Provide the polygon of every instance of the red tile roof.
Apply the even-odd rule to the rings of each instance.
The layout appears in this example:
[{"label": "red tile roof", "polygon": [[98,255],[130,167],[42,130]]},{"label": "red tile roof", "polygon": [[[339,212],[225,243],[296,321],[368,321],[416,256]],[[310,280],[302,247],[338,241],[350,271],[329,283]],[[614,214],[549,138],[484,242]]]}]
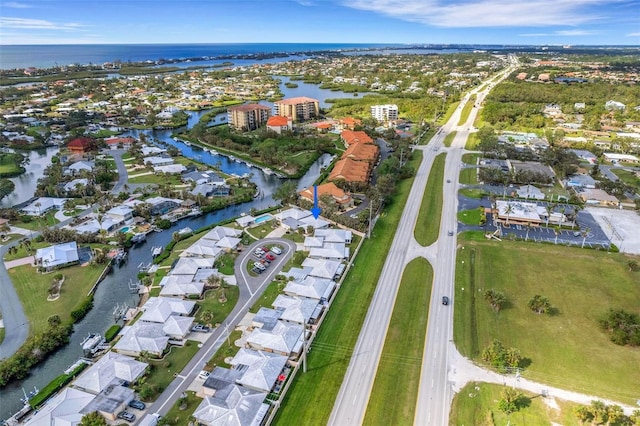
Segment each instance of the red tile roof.
[{"label": "red tile roof", "polygon": [[329,180],[335,180],[342,179],[348,182],[355,182],[366,183],[369,177],[370,167],[369,163],[366,162],[356,161],[350,158],[345,158],[338,161],[335,165],[329,176]]},{"label": "red tile roof", "polygon": [[80,137],[70,141],[67,146],[70,150],[78,150],[85,151],[90,150],[95,148],[95,141],[92,139],[84,137]]},{"label": "red tile roof", "polygon": [[267,121],[267,126],[272,126],[276,127],[287,126],[289,121],[288,117],[282,116],[271,116]]},{"label": "red tile roof", "polygon": [[341,135],[341,139],[348,145],[350,145],[359,142],[373,144],[373,140],[363,131],[342,130]]},{"label": "red tile roof", "polygon": [[[317,186],[317,191],[318,197],[325,195],[329,195],[333,197],[335,201],[339,204],[347,204],[351,202],[351,196],[338,187],[334,183],[330,182]],[[313,187],[310,187],[300,192],[299,191],[300,196],[312,202],[313,202],[314,198]]]},{"label": "red tile roof", "polygon": [[343,153],[342,158],[350,158],[354,160],[361,161],[373,162],[378,158],[379,149],[377,145],[362,142],[358,142],[349,146],[345,152]]}]

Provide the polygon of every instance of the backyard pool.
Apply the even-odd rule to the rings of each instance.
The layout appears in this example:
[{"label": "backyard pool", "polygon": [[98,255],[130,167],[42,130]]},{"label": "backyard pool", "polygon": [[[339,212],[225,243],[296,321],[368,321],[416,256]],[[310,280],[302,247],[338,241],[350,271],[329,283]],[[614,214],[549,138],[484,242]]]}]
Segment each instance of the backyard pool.
[{"label": "backyard pool", "polygon": [[260,224],[269,220],[273,220],[273,216],[269,214],[266,214],[255,219],[254,223],[256,224]]},{"label": "backyard pool", "polygon": [[132,230],[132,227],[128,226],[126,226],[122,228],[121,227],[120,232],[125,233],[130,232],[128,231]]}]

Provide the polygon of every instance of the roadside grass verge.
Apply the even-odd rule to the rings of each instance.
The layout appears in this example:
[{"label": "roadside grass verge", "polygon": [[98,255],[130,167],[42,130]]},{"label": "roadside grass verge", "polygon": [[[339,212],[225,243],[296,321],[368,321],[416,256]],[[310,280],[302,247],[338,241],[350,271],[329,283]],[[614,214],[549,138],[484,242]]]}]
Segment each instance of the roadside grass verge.
[{"label": "roadside grass verge", "polygon": [[465,144],[465,149],[470,150],[475,150],[479,142],[479,138],[477,137],[477,133],[473,132],[468,134],[468,136],[467,140]]},{"label": "roadside grass verge", "polygon": [[460,102],[458,101],[449,105],[445,114],[438,119],[437,122],[438,125],[443,125],[448,122],[450,118],[457,108]]},{"label": "roadside grass verge", "polygon": [[[315,339],[308,357],[308,366],[307,373],[297,375],[285,397],[282,408],[278,412],[274,424],[283,425],[299,424],[312,425],[326,425],[349,363],[356,342],[383,267],[388,249],[392,242],[414,179],[405,179],[398,184],[393,200],[376,223],[371,238],[363,242],[356,261],[342,285]],[[409,165],[417,169],[422,159],[422,151],[415,151]]]},{"label": "roadside grass verge", "polygon": [[626,170],[618,169],[610,169],[614,174],[619,177],[620,180],[626,184],[634,188],[636,192],[640,192],[640,177],[636,177],[634,173]]},{"label": "roadside grass verge", "polygon": [[456,131],[452,131],[445,136],[443,143],[446,147],[450,147],[453,141],[457,134],[457,132]]},{"label": "roadside grass verge", "polygon": [[398,292],[375,379],[363,423],[367,425],[391,425],[412,424],[415,416],[415,402],[419,389],[422,360],[428,319],[433,277],[433,269],[425,258],[416,258],[406,266]]},{"label": "roadside grass verge", "polygon": [[[58,270],[52,273],[44,274],[38,273],[35,268],[29,265],[24,265],[7,270],[23,306],[24,311],[29,321],[31,335],[38,334],[48,329],[47,319],[53,315],[58,315],[63,324],[72,322],[70,313],[81,306],[87,298],[87,294],[93,286],[104,269],[105,265],[74,266]],[[65,279],[62,285],[60,297],[54,301],[47,301],[48,292],[54,277],[58,273],[62,274]]]},{"label": "roadside grass verge", "polygon": [[272,304],[273,302],[281,292],[284,287],[285,283],[278,281],[272,281],[267,287],[260,298],[259,297],[249,310],[249,312],[253,313],[257,313],[260,308],[263,307],[272,308]]},{"label": "roadside grass verge", "polygon": [[480,156],[480,154],[474,153],[467,153],[469,154],[464,154],[462,157],[462,161],[466,164],[475,165],[477,164],[477,160]]},{"label": "roadside grass verge", "polygon": [[441,208],[443,200],[443,185],[446,154],[438,154],[434,160],[423,197],[414,233],[417,242],[423,246],[427,246],[436,241],[440,227],[441,215]]},{"label": "roadside grass verge", "polygon": [[211,371],[217,366],[226,367],[224,368],[229,368],[232,366],[224,362],[226,358],[232,358],[236,355],[240,348],[235,345],[235,341],[242,337],[242,331],[238,330],[233,330],[230,334],[228,338],[223,342],[221,346],[207,363],[206,362],[205,368],[207,371]]},{"label": "roadside grass verge", "polygon": [[477,96],[474,93],[465,104],[461,112],[461,114],[460,118],[458,122],[458,126],[461,126],[465,124],[469,117],[469,115],[472,109],[475,104]]},{"label": "roadside grass verge", "polygon": [[428,144],[436,132],[436,129],[432,128],[430,128],[417,143],[419,145],[424,145]]},{"label": "roadside grass verge", "polygon": [[476,188],[464,188],[459,191],[460,194],[470,198],[473,198],[480,199],[487,195],[489,195],[484,190]]},{"label": "roadside grass verge", "polygon": [[458,221],[464,224],[469,225],[480,225],[480,221],[482,216],[482,209],[478,208],[476,209],[467,210],[459,211],[457,214]]},{"label": "roadside grass verge", "polygon": [[547,425],[556,424],[576,426],[580,425],[573,410],[578,404],[558,399],[554,399],[557,409],[551,407],[545,403],[544,399],[535,394],[524,391],[519,391],[526,397],[525,404],[529,404],[509,416],[500,410],[498,406],[504,386],[496,384],[470,382],[454,397],[452,404],[449,425],[484,425],[488,424],[503,425],[509,424],[530,425]]},{"label": "roadside grass verge", "polygon": [[[195,316],[195,320],[202,323],[206,322],[202,318],[204,312],[209,311],[213,314],[213,320],[207,322],[212,324],[221,323],[227,318],[235,306],[239,298],[239,288],[236,286],[230,285],[225,288],[221,287],[217,289],[210,289],[205,292],[204,300],[198,300],[197,304],[199,307],[198,311]],[[226,298],[226,302],[220,302],[220,297],[223,291]]]},{"label": "roadside grass verge", "polygon": [[478,184],[477,173],[477,168],[465,168],[461,170],[460,177],[460,183],[463,184],[470,185],[474,185]]},{"label": "roadside grass verge", "polygon": [[194,412],[201,402],[202,398],[198,397],[195,392],[191,391],[185,392],[186,398],[184,403],[186,407],[181,408],[178,399],[176,402],[163,418],[164,424],[177,425],[186,425],[190,424],[190,419]]},{"label": "roadside grass verge", "polygon": [[163,359],[147,361],[153,367],[151,372],[146,377],[145,384],[151,386],[157,393],[153,399],[163,392],[174,379],[174,375],[182,371],[187,364],[199,350],[198,346],[199,342],[188,340],[183,347],[171,346],[169,353]]},{"label": "roadside grass verge", "polygon": [[[477,361],[482,350],[495,338],[508,347],[515,347],[531,362],[522,375],[527,378],[561,388],[608,398],[628,404],[635,404],[640,378],[640,351],[636,348],[614,345],[599,327],[598,320],[611,308],[634,312],[640,304],[637,273],[630,272],[627,263],[632,257],[620,254],[545,244],[504,241],[470,241],[464,232],[459,238],[460,247],[457,258],[454,334],[456,344],[461,353]],[[557,311],[556,315],[537,315],[527,308],[528,299],[537,294],[547,297]],[[498,313],[494,312],[482,296],[483,291],[491,288],[504,292],[508,301],[507,306]]]}]

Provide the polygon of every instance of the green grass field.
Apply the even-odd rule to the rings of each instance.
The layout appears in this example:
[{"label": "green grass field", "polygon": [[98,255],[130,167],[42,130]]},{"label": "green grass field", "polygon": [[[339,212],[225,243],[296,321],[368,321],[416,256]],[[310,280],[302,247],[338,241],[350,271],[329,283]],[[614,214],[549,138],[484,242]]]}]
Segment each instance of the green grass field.
[{"label": "green grass field", "polygon": [[450,147],[453,141],[457,134],[457,132],[456,131],[452,131],[446,135],[443,142],[446,147]]},{"label": "green grass field", "polygon": [[417,144],[420,145],[425,145],[429,143],[431,139],[435,134],[436,133],[436,129],[431,128],[425,133],[423,137],[419,140]]},{"label": "green grass field", "polygon": [[[469,133],[469,135],[465,144],[465,149],[470,150],[474,150],[478,144],[479,140],[477,136],[477,133]],[[478,116],[479,118],[479,113]]]},{"label": "green grass field", "polygon": [[511,425],[545,426],[553,424],[559,424],[567,426],[576,426],[580,424],[573,413],[573,408],[578,405],[562,400],[554,399],[557,408],[546,404],[544,398],[527,392],[521,392],[530,400],[529,405],[508,416],[498,408],[498,402],[501,398],[502,385],[482,383],[469,383],[453,398],[449,425],[507,425],[510,421]]},{"label": "green grass field", "polygon": [[475,198],[480,199],[487,195],[487,194],[484,190],[476,188],[464,188],[459,191],[459,193],[470,198]]},{"label": "green grass field", "polygon": [[[104,265],[75,266],[63,269],[47,274],[38,273],[35,268],[29,265],[24,265],[7,270],[21,301],[26,315],[29,321],[31,334],[43,332],[47,329],[47,319],[53,315],[58,315],[63,323],[71,321],[70,312],[79,307],[85,300],[88,293],[104,269]],[[47,301],[48,292],[54,276],[58,273],[64,274],[65,280],[62,285],[60,297],[54,301]]]},{"label": "green grass field", "polygon": [[198,346],[199,342],[188,340],[183,347],[174,346],[170,347],[169,353],[161,360],[152,360],[148,361],[150,365],[154,367],[151,373],[146,376],[146,383],[155,388],[159,394],[175,379],[174,375],[182,371],[187,364],[199,350]]},{"label": "green grass field", "polygon": [[477,173],[477,169],[475,168],[465,168],[461,170],[460,175],[460,183],[463,184],[470,185],[474,185],[478,184]]},{"label": "green grass field", "polygon": [[480,209],[474,209],[468,210],[459,211],[457,215],[458,221],[464,224],[471,225],[480,225],[480,220],[482,216],[482,213]]},{"label": "green grass field", "polygon": [[476,99],[476,95],[474,93],[465,104],[462,110],[460,118],[458,122],[458,126],[461,126],[465,124],[469,117],[469,115],[471,111],[475,104]]},{"label": "green grass field", "polygon": [[[308,357],[309,364],[307,373],[297,375],[275,419],[275,424],[280,425],[302,424],[309,425],[326,425],[349,362],[383,266],[388,248],[391,244],[414,179],[407,179],[399,182],[394,199],[377,222],[371,238],[364,242],[354,265],[335,298],[324,322],[318,333]],[[417,169],[422,158],[421,151],[416,151],[409,165]]]},{"label": "green grass field", "polygon": [[41,230],[45,227],[50,227],[60,222],[55,218],[55,212],[51,211],[43,215],[39,216],[32,216],[30,222],[23,222],[19,219],[11,224],[18,227],[35,231]]},{"label": "green grass field", "polygon": [[284,282],[272,281],[267,287],[260,298],[256,300],[256,301],[248,311],[252,313],[257,313],[261,307],[272,308],[272,303],[281,292],[284,287]]},{"label": "green grass field", "polygon": [[477,164],[477,160],[480,156],[480,154],[472,153],[468,154],[464,154],[462,157],[462,161],[466,164],[476,165]]},{"label": "green grass field", "polygon": [[177,400],[176,402],[163,418],[167,422],[172,425],[188,425],[191,417],[203,399],[196,396],[195,392],[191,391],[186,391],[186,408],[181,410]]},{"label": "green grass field", "polygon": [[431,170],[423,197],[414,233],[417,242],[423,246],[427,246],[436,241],[440,227],[441,215],[441,208],[443,200],[443,190],[444,170],[446,155],[444,153],[436,156]]},{"label": "green grass field", "polygon": [[133,177],[128,177],[128,184],[153,184],[162,185],[167,184],[173,186],[183,184],[179,176],[180,175],[171,175],[167,176],[163,174],[156,174],[152,172],[151,174],[139,176],[134,176],[138,174],[145,173],[144,171],[139,171],[141,172],[132,173]]},{"label": "green grass field", "polygon": [[207,363],[205,369],[211,372],[215,366],[219,366],[227,368],[232,366],[224,362],[226,358],[233,358],[240,348],[235,345],[235,341],[242,337],[242,331],[238,330],[233,330],[230,334],[228,338],[223,342],[221,346]]},{"label": "green grass field", "polygon": [[[392,316],[386,336],[383,350],[368,404],[363,424],[368,425],[395,425],[412,424],[414,419],[416,397],[418,393],[423,352],[426,333],[433,278],[433,269],[425,258],[417,258],[410,262],[405,269],[396,299]],[[390,405],[388,401],[395,401]]]},{"label": "green grass field", "polygon": [[[610,307],[635,313],[640,305],[639,274],[629,271],[627,264],[629,257],[619,254],[533,243],[470,241],[465,234],[461,234],[456,283],[454,334],[455,341],[462,354],[477,359],[483,348],[494,338],[501,340],[507,347],[516,347],[532,363],[524,370],[523,377],[558,387],[608,398],[633,405],[638,397],[640,378],[640,349],[614,345],[599,328],[598,320]],[[558,311],[557,315],[536,315],[526,307],[527,301],[535,294],[546,296]],[[507,306],[496,315],[481,295],[483,291],[490,288],[505,292],[508,302]]]},{"label": "green grass field", "polygon": [[213,324],[223,322],[231,312],[235,306],[239,298],[239,290],[237,286],[231,285],[224,289],[224,293],[227,301],[222,303],[218,300],[223,290],[221,289],[213,289],[206,291],[204,300],[197,302],[199,309],[195,316],[196,322],[204,322],[201,317],[204,311],[212,311],[214,318],[211,322]]},{"label": "green grass field", "polygon": [[636,177],[635,173],[626,170],[616,169],[610,169],[614,174],[620,178],[620,180],[634,188],[636,192],[640,192],[640,177]]}]

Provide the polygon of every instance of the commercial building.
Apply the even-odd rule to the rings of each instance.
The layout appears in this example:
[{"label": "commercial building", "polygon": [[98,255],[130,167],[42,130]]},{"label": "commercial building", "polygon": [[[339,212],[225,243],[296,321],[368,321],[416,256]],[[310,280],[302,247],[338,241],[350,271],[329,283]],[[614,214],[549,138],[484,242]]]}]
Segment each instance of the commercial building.
[{"label": "commercial building", "polygon": [[230,127],[240,130],[254,130],[266,123],[270,116],[270,108],[266,106],[258,104],[245,104],[228,108],[228,122]]},{"label": "commercial building", "polygon": [[319,101],[316,99],[305,97],[295,97],[274,102],[274,115],[287,117],[291,118],[293,122],[308,120],[319,115]]}]

